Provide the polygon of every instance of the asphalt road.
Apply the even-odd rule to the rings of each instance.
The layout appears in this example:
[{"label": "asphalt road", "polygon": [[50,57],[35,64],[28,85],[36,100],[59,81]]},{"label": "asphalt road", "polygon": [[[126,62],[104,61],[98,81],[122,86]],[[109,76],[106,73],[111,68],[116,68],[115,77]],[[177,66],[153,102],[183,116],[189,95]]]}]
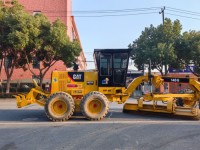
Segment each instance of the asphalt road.
[{"label": "asphalt road", "polygon": [[0,150],[75,150],[141,150],[175,150],[179,149],[184,150],[200,150],[200,121],[192,118],[180,117],[171,115],[150,113],[122,113],[122,105],[115,104],[111,104],[110,111],[106,118],[101,121],[88,121],[82,116],[75,116],[67,122],[51,122],[46,117],[43,108],[36,105],[32,105],[21,109],[16,108],[14,100],[0,100]]}]

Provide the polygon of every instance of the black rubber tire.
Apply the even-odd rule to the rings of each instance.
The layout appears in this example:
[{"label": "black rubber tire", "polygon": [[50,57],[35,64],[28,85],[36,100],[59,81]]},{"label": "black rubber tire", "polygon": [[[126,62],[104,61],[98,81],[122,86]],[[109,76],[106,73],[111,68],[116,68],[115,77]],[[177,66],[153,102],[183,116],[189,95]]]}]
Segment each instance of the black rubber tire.
[{"label": "black rubber tire", "polygon": [[[94,121],[103,119],[107,114],[109,110],[109,102],[106,96],[103,94],[97,91],[93,91],[84,96],[82,100],[81,101],[80,105],[80,109],[83,115],[89,120],[90,120]],[[101,113],[95,114],[91,113],[88,109],[90,102],[94,100],[98,100],[102,105],[102,108],[100,112]]]},{"label": "black rubber tire", "polygon": [[[67,93],[63,92],[58,92],[56,93],[55,93],[49,96],[46,102],[45,107],[45,112],[47,117],[51,120],[55,122],[61,121],[65,121],[67,120],[73,115],[75,107],[75,104],[73,99],[72,96]],[[51,105],[58,99],[62,101],[67,104],[67,108],[65,113],[64,111],[64,114],[59,115],[55,114]]]},{"label": "black rubber tire", "polygon": [[179,106],[183,106],[184,105],[183,100],[182,98],[177,98],[176,101],[176,105]]}]

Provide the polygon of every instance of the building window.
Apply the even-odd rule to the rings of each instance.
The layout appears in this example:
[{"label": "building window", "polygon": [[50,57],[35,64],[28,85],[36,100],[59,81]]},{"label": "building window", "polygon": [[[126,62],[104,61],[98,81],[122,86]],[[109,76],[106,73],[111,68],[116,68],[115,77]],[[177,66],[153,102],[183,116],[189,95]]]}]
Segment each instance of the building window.
[{"label": "building window", "polygon": [[41,14],[41,11],[33,11],[33,16],[35,16],[37,14]]},{"label": "building window", "polygon": [[72,29],[72,40],[74,41],[76,39],[75,36],[75,32],[73,28]]}]

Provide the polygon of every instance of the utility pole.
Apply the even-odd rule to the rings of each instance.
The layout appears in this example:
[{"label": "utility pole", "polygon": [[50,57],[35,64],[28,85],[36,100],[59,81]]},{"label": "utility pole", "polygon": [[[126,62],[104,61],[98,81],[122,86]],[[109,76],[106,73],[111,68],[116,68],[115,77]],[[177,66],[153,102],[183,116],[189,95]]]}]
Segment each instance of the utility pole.
[{"label": "utility pole", "polygon": [[[160,10],[159,14],[162,14],[163,27],[164,27],[164,23],[165,19],[164,15],[165,11],[165,5],[162,9],[161,7],[161,12]],[[167,94],[169,91],[169,87],[168,89],[169,85],[168,83],[165,83],[164,89]],[[166,63],[164,64],[165,72],[164,74],[166,75],[168,68],[167,69],[167,64]],[[168,55],[167,54],[167,50],[165,50],[166,58]],[[167,45],[168,45],[168,44],[167,43]]]},{"label": "utility pole", "polygon": [[165,20],[164,16],[165,6],[164,7],[160,9],[162,10],[158,13],[161,14],[162,14],[163,26],[164,24],[164,20]]},{"label": "utility pole", "polygon": [[[165,18],[164,17],[165,9],[165,5],[162,9],[161,7],[161,12],[160,10],[159,14],[162,14],[163,28],[164,30],[164,24]],[[167,67],[167,63],[165,62],[164,67],[165,69],[165,73],[164,73],[166,76],[168,68]],[[168,53],[167,55],[167,50],[165,50],[165,55],[167,60]],[[167,41],[167,45],[168,47],[168,43]]]},{"label": "utility pole", "polygon": [[[163,28],[164,30],[164,24],[165,18],[164,17],[165,9],[165,5],[162,9],[161,7],[161,12],[160,10],[159,14],[162,14]],[[168,68],[167,67],[167,62],[165,62],[164,65],[165,71],[164,73],[166,76]],[[168,48],[165,50],[165,57],[167,58],[165,58],[167,61],[168,56],[167,52],[169,51],[167,50]],[[167,48],[168,46],[168,41],[167,43]]]}]

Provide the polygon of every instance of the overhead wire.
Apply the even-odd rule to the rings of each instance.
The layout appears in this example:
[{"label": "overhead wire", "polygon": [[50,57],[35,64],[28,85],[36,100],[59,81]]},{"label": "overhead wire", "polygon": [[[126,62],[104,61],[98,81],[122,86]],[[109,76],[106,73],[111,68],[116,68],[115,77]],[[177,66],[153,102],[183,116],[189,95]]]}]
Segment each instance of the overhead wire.
[{"label": "overhead wire", "polygon": [[127,12],[142,11],[148,11],[153,10],[160,9],[160,7],[151,7],[147,8],[142,8],[128,9],[124,9],[110,10],[97,10],[83,11],[71,11],[74,13],[112,13]]},{"label": "overhead wire", "polygon": [[[157,11],[161,8],[159,7],[150,7],[148,8],[141,8],[129,9],[125,9],[107,10],[94,10],[72,11],[66,11],[58,10],[60,11],[52,10],[43,10],[42,13],[51,14],[53,15],[49,15],[47,16],[50,17],[59,17],[56,15],[54,15],[52,14],[59,13],[66,13],[66,15],[59,15],[60,18],[61,17],[71,17],[71,15],[67,15],[67,12],[72,13],[74,17],[80,17],[85,18],[98,17],[96,18],[103,17],[107,17],[124,16],[141,15],[151,14],[158,13]],[[104,14],[102,15],[96,15],[98,14]],[[28,11],[32,11],[34,10],[30,10]],[[91,15],[88,15],[89,14]]]},{"label": "overhead wire", "polygon": [[189,11],[187,10],[179,9],[171,7],[167,7],[167,9],[169,9],[179,11],[185,13],[183,12],[187,13],[196,14],[200,14],[200,12]]},{"label": "overhead wire", "polygon": [[174,10],[167,9],[169,10],[167,11],[178,13],[185,14],[189,15],[200,16],[200,14],[196,14],[185,12]]},{"label": "overhead wire", "polygon": [[[73,11],[66,11],[58,10],[60,11],[54,10],[44,10],[41,12],[50,13],[56,13],[60,12],[60,13],[64,12],[68,13],[66,12],[79,14],[86,13],[92,14],[99,13],[117,13],[126,12],[130,12],[145,11],[150,11],[158,9],[160,9],[160,7],[150,7],[148,8],[141,8],[129,9],[125,9],[109,10],[89,10]],[[30,11],[35,11],[33,10],[27,10]]]},{"label": "overhead wire", "polygon": [[[189,11],[187,10],[179,9],[171,7],[166,7],[166,12],[167,10],[166,14],[179,17],[191,19],[196,20],[200,20],[200,18],[198,18],[198,15],[200,17],[200,12]],[[192,16],[197,16],[195,17]]]},{"label": "overhead wire", "polygon": [[[95,17],[93,18],[107,17],[111,17],[126,16],[130,16],[139,15],[152,14],[156,14],[159,12],[150,12],[146,13],[140,13],[126,14],[118,14],[108,15],[110,14],[104,15],[79,15],[81,16],[76,15],[73,17],[77,17],[82,18],[80,17],[85,18],[90,18]],[[53,15],[52,15],[48,15],[48,17],[58,17]],[[61,17],[71,17],[69,16],[65,15],[67,16],[58,16]]]},{"label": "overhead wire", "polygon": [[171,13],[166,13],[166,14],[180,17],[192,19],[196,20],[200,20],[200,18],[191,17],[187,16],[180,15]]},{"label": "overhead wire", "polygon": [[[159,9],[162,7],[147,7],[149,8],[144,8],[126,9],[119,9],[111,10],[113,9],[103,10],[81,10],[77,11],[77,10],[71,12],[71,11],[66,11],[58,10],[60,11],[52,10],[43,10],[42,13],[44,13],[48,14],[48,17],[62,17],[60,18],[67,17],[71,17],[72,15],[67,15],[67,12],[69,12],[73,14],[74,17],[79,18],[96,18],[111,17],[130,16],[144,15],[157,14]],[[200,12],[197,12],[180,9],[166,6],[165,14],[172,15],[170,16],[175,16],[185,18],[197,20],[200,20]],[[54,13],[66,13],[66,15],[57,15]],[[34,10],[30,10],[28,11],[32,11]],[[103,15],[100,15],[101,14]],[[197,17],[194,17],[195,16]]]}]

